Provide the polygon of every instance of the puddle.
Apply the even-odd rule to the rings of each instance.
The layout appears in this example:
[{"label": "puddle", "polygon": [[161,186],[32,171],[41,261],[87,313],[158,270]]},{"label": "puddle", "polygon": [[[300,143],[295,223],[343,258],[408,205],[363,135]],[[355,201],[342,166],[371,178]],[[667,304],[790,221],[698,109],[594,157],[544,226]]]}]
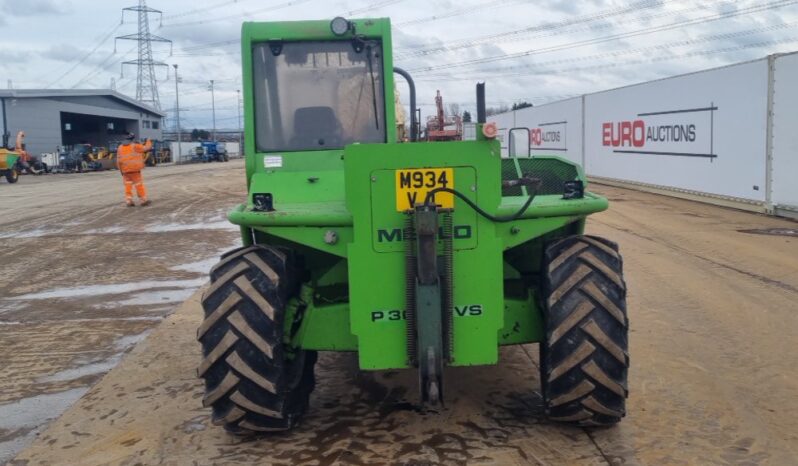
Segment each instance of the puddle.
[{"label": "puddle", "polygon": [[184,301],[190,297],[194,292],[196,288],[186,288],[188,289],[168,290],[158,290],[145,292],[136,294],[134,297],[113,303],[107,303],[102,306],[106,308],[116,306],[148,305],[172,303],[179,303]]},{"label": "puddle", "polygon": [[217,221],[204,223],[194,223],[190,224],[174,223],[152,224],[143,230],[145,232],[152,233],[169,232],[193,230],[220,230],[239,231],[239,226],[233,224],[226,220]]},{"label": "puddle", "polygon": [[69,381],[92,375],[104,374],[112,369],[118,364],[122,357],[122,353],[118,353],[109,358],[67,369],[45,376],[40,377],[36,379],[36,383],[45,383]]},{"label": "puddle", "polygon": [[170,267],[170,270],[177,271],[183,271],[207,275],[212,267],[218,262],[221,255],[229,250],[231,248],[225,248],[218,251],[210,257],[197,261]]},{"label": "puddle", "polygon": [[207,274],[210,270],[219,260],[219,254],[210,258],[190,263],[170,267],[170,270],[179,271],[184,271],[202,274]]},{"label": "puddle", "polygon": [[767,229],[756,229],[738,230],[738,232],[752,234],[764,235],[783,236],[798,237],[798,229],[792,228],[771,228]]},{"label": "puddle", "polygon": [[63,229],[46,229],[40,228],[37,229],[15,232],[0,233],[0,239],[5,239],[12,238],[16,239],[27,238],[37,238],[42,237],[53,234],[57,234],[63,232]]},{"label": "puddle", "polygon": [[0,315],[10,312],[16,311],[26,307],[25,303],[6,301],[0,301]]},{"label": "puddle", "polygon": [[58,288],[42,292],[21,295],[4,298],[6,300],[34,300],[60,298],[93,297],[99,295],[120,294],[133,292],[143,290],[150,290],[162,288],[189,288],[194,289],[204,284],[206,280],[205,278],[187,280],[173,280],[151,281],[133,282],[120,284],[100,285],[94,285],[75,287],[68,287]]},{"label": "puddle", "polygon": [[73,220],[66,222],[60,224],[63,226],[80,226],[84,225],[85,222],[78,220]]},{"label": "puddle", "polygon": [[114,343],[114,347],[119,350],[126,350],[144,340],[149,334],[151,330],[147,330],[138,334],[128,335],[118,338]]},{"label": "puddle", "polygon": [[34,439],[39,430],[43,427],[45,423],[59,416],[87,391],[89,387],[81,387],[61,392],[39,395],[22,399],[9,403],[0,405],[0,431],[20,432],[16,435],[4,436],[4,440],[0,444],[0,465],[14,457],[17,453]]},{"label": "puddle", "polygon": [[149,330],[139,334],[129,335],[118,338],[113,345],[113,349],[118,352],[109,357],[103,359],[95,358],[81,360],[79,359],[75,361],[77,366],[38,378],[36,382],[44,383],[68,381],[78,379],[90,375],[97,375],[106,373],[116,366],[127,351],[146,338],[150,332]]},{"label": "puddle", "polygon": [[109,227],[95,229],[91,229],[84,232],[83,234],[112,234],[123,233],[129,231],[125,227],[119,226],[113,226]]},{"label": "puddle", "polygon": [[[107,318],[104,317],[92,318],[63,319],[53,320],[37,320],[32,322],[16,321],[4,321],[0,320],[0,325],[37,325],[56,324],[82,322],[86,322],[90,323],[97,322],[128,321],[146,321],[157,322],[163,320],[164,317],[156,316],[135,316],[131,317]],[[173,309],[170,307],[168,308],[158,308],[152,311],[163,311]]]}]

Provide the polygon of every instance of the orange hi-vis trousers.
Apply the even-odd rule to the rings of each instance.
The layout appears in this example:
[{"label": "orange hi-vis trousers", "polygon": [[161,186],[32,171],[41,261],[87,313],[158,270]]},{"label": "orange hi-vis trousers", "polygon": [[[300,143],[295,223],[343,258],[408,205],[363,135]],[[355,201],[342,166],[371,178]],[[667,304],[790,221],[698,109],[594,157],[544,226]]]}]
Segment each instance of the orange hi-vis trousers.
[{"label": "orange hi-vis trousers", "polygon": [[147,201],[147,192],[143,182],[141,172],[132,172],[130,173],[126,173],[122,175],[124,183],[126,202],[132,202],[133,198],[133,188],[135,187],[138,198],[142,201]]}]

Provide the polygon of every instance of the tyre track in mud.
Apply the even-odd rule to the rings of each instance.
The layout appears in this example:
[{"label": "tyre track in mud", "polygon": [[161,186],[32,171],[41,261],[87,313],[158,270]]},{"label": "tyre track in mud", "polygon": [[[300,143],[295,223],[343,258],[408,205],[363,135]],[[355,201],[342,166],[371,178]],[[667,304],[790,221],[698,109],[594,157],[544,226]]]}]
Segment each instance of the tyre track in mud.
[{"label": "tyre track in mud", "polygon": [[[740,274],[759,281],[765,284],[774,286],[793,293],[798,293],[798,287],[761,275],[744,270],[734,266],[711,258],[676,244],[664,238],[657,238],[650,235],[652,231],[649,226],[634,219],[633,217],[621,214],[615,212],[616,216],[622,218],[624,223],[634,224],[634,226],[637,230],[627,227],[623,227],[616,224],[594,219],[591,221],[611,228],[667,247],[676,251],[682,252],[691,257],[725,269],[733,271]],[[642,234],[639,230],[647,231],[649,234]]]}]

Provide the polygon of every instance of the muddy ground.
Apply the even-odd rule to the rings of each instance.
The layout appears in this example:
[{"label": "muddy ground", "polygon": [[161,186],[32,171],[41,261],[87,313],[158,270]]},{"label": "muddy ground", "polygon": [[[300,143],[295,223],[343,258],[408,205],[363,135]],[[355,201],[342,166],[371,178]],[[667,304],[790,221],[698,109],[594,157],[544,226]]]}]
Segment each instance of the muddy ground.
[{"label": "muddy ground", "polygon": [[[306,421],[295,432],[257,439],[236,439],[210,424],[209,413],[199,405],[203,387],[194,374],[200,351],[193,337],[201,316],[196,293],[151,333],[122,362],[34,440],[11,464],[333,464],[798,464],[798,239],[794,222],[622,189],[592,186],[612,200],[610,211],[592,217],[588,231],[617,241],[624,255],[629,294],[631,372],[627,419],[614,428],[587,430],[553,425],[544,419],[539,392],[536,344],[502,349],[500,366],[450,370],[447,374],[447,407],[435,413],[416,410],[416,383],[413,371],[359,373],[353,354],[323,354],[317,366],[318,383]],[[30,410],[31,405],[62,408],[79,395],[125,351],[201,281],[204,259],[236,239],[213,215],[242,195],[241,170],[232,163],[211,172],[204,166],[161,168],[146,173],[162,194],[152,210],[119,208],[115,185],[89,193],[94,184],[73,187],[71,181],[45,188],[63,200],[73,192],[87,203],[39,209],[56,219],[51,222],[41,214],[12,211],[12,220],[1,222],[2,233],[31,231],[30,237],[0,238],[3,264],[14,260],[13,275],[32,276],[37,282],[2,286],[1,321],[0,351],[12,361],[0,368],[0,423],[16,423],[20,432],[46,420],[49,410]],[[100,296],[87,296],[88,287],[66,297],[64,289],[83,277],[81,286],[127,284]],[[210,230],[153,231],[152,225],[197,225],[220,225]],[[61,225],[84,232],[74,235],[40,232]],[[10,441],[25,437],[1,425]],[[153,304],[152,292],[164,292],[162,303]],[[125,247],[125,239],[140,241],[138,248]],[[80,262],[81,267],[69,268],[64,258]],[[7,249],[22,242],[35,247]],[[107,232],[115,227],[136,233]]]},{"label": "muddy ground", "polygon": [[123,186],[119,172],[35,176],[25,175],[14,186],[0,181],[0,407],[0,465],[32,439],[40,426],[63,412],[168,314],[205,282],[205,274],[220,252],[238,243],[237,230],[225,221],[224,212],[246,195],[242,161],[224,163],[158,167],[145,170],[144,178],[154,204],[146,207],[127,208],[123,204]]}]

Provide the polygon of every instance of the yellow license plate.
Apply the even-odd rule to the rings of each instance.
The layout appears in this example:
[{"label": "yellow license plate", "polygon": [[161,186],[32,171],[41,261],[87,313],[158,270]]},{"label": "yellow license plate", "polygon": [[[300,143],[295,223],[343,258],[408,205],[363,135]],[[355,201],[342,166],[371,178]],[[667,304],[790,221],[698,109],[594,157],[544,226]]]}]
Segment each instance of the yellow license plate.
[{"label": "yellow license plate", "polygon": [[[408,169],[396,170],[396,209],[401,212],[412,209],[415,204],[423,204],[428,192],[434,189],[443,187],[454,189],[454,168],[430,168],[428,169]],[[454,208],[454,195],[447,192],[437,192],[435,196],[435,203],[444,208]]]}]

